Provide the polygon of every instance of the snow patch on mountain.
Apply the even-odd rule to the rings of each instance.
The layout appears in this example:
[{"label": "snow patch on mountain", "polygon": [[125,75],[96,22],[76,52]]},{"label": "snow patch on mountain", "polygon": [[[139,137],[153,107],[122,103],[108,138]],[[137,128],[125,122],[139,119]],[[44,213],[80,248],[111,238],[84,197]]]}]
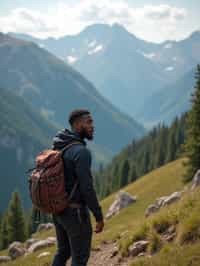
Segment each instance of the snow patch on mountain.
[{"label": "snow patch on mountain", "polygon": [[173,44],[171,43],[167,43],[164,47],[165,49],[169,49],[172,48]]},{"label": "snow patch on mountain", "polygon": [[97,46],[97,41],[95,40],[88,43],[88,45],[89,48],[93,48],[96,44]]},{"label": "snow patch on mountain", "polygon": [[71,56],[67,56],[67,61],[70,65],[71,64],[75,63],[78,59],[77,57],[73,56],[69,55]]},{"label": "snow patch on mountain", "polygon": [[46,46],[44,44],[40,43],[39,46],[40,48],[44,48]]},{"label": "snow patch on mountain", "polygon": [[88,51],[88,55],[91,55],[99,52],[103,50],[103,45],[99,45],[97,46],[92,50]]},{"label": "snow patch on mountain", "polygon": [[165,68],[165,71],[173,71],[174,69],[174,67],[173,66],[169,66]]},{"label": "snow patch on mountain", "polygon": [[154,53],[143,53],[143,56],[149,59],[151,59],[157,55]]},{"label": "snow patch on mountain", "polygon": [[151,59],[155,57],[156,55],[156,54],[152,52],[153,53],[146,53],[142,51],[138,50],[136,51],[141,54],[146,58]]}]

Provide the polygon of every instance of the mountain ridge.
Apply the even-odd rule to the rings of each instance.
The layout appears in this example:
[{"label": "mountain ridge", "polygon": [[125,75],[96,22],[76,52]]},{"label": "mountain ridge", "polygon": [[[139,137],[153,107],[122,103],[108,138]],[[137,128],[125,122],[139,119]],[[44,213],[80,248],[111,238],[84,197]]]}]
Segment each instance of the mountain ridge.
[{"label": "mountain ridge", "polygon": [[[107,100],[101,96],[92,83],[87,80],[79,73],[45,50],[30,42],[23,43],[16,47],[13,43],[11,38],[10,44],[0,45],[0,58],[3,63],[0,69],[0,86],[17,92],[17,94],[23,97],[31,104],[51,120],[61,125],[67,125],[66,121],[67,115],[71,110],[78,108],[89,108],[94,116],[96,124],[96,143],[104,146],[113,153],[119,150],[124,144],[129,142],[132,138],[141,136],[144,132],[144,128],[130,117],[120,112]],[[102,124],[107,128],[107,132],[103,129]],[[111,138],[112,132],[116,135]]]},{"label": "mountain ridge", "polygon": [[[66,36],[56,39],[51,39],[43,41],[38,39],[36,42],[61,58],[66,63],[71,65],[90,80],[96,87],[100,93],[108,99],[122,111],[127,113],[133,117],[137,116],[142,107],[151,95],[164,88],[172,85],[183,76],[194,68],[200,59],[199,53],[200,41],[200,32],[196,31],[183,39],[178,41],[174,40],[169,40],[159,43],[148,42],[139,38],[133,34],[127,31],[124,27],[119,24],[113,24],[112,26],[105,24],[94,24],[87,27],[78,34],[71,36]],[[176,113],[174,117],[180,114]]]}]

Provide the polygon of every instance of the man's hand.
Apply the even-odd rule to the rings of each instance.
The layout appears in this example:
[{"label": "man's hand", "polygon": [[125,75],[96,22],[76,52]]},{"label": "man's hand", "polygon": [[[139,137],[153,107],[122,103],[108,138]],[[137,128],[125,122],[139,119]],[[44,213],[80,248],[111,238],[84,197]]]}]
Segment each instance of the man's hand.
[{"label": "man's hand", "polygon": [[96,223],[96,227],[95,232],[98,233],[102,232],[104,227],[104,222],[102,221],[100,221]]}]

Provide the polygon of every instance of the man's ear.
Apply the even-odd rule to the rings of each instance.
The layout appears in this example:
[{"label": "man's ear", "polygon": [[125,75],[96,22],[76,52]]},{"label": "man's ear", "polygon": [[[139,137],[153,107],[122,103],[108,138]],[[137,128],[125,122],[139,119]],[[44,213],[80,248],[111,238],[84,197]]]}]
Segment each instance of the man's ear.
[{"label": "man's ear", "polygon": [[74,120],[73,128],[74,130],[79,131],[81,127],[81,124],[79,120],[75,121]]}]

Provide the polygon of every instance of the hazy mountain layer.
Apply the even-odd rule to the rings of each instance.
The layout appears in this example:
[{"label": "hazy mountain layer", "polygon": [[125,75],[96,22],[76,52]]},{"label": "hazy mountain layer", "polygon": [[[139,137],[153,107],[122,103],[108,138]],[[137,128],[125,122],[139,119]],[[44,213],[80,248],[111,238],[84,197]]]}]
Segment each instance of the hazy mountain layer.
[{"label": "hazy mountain layer", "polygon": [[62,127],[67,126],[67,117],[70,111],[75,108],[86,108],[90,109],[94,117],[96,132],[95,138],[96,144],[101,146],[112,154],[118,151],[131,140],[140,136],[144,133],[143,127],[131,118],[121,113],[99,94],[93,85],[77,72],[57,58],[35,44],[25,41],[18,40],[7,35],[0,34],[0,57],[1,61],[0,70],[0,86],[11,89],[24,98],[36,108],[44,115]]}]

